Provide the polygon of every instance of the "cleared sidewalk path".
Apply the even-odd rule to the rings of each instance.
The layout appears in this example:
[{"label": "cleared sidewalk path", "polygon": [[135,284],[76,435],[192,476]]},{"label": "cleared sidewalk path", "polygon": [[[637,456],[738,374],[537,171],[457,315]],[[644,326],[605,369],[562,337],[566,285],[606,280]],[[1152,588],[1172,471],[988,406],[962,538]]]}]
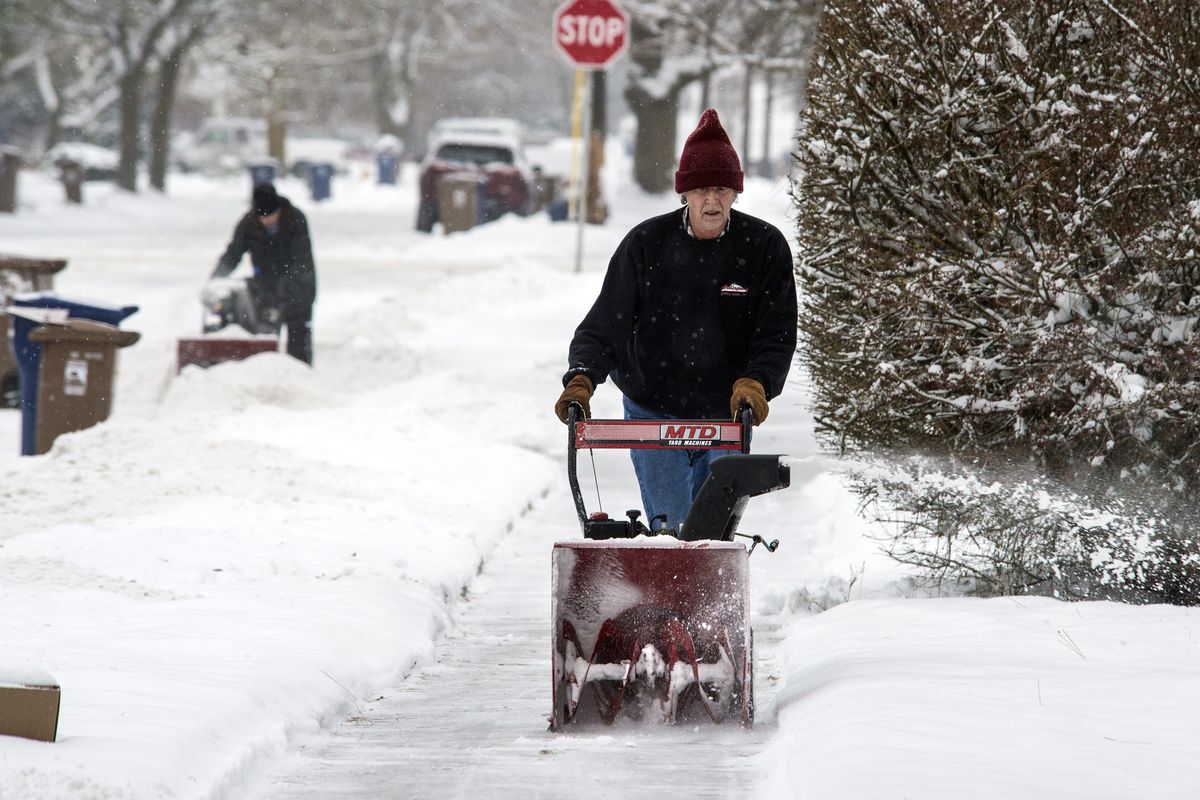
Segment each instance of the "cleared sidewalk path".
[{"label": "cleared sidewalk path", "polygon": [[[259,785],[255,799],[298,800],[305,798],[410,798],[425,800],[642,796],[648,791],[689,798],[749,798],[761,767],[758,759],[773,729],[769,723],[748,731],[735,726],[678,728],[665,726],[592,728],[553,734],[546,729],[550,705],[550,555],[553,542],[580,537],[570,496],[565,487],[538,501],[487,562],[457,612],[451,634],[438,645],[437,663],[417,673],[329,733],[312,740]],[[756,693],[760,710],[772,708],[775,632],[756,622]]]}]

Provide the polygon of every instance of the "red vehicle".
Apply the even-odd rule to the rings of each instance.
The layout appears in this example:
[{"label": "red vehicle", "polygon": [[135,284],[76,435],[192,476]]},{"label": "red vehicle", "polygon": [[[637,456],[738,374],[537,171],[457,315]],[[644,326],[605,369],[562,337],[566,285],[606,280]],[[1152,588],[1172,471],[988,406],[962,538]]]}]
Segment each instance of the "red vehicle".
[{"label": "red vehicle", "polygon": [[492,221],[507,213],[516,213],[523,216],[531,213],[533,198],[533,183],[523,162],[519,141],[499,135],[451,135],[435,142],[422,166],[419,181],[420,198],[416,228],[428,233],[439,220],[438,183],[444,175],[466,172],[478,173],[483,179],[481,221]]}]

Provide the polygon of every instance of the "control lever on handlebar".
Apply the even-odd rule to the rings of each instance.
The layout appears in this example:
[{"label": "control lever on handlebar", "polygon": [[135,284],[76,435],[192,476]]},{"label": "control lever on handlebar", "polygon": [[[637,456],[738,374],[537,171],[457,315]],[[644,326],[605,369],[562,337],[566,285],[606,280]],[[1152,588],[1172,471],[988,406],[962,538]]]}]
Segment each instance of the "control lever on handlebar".
[{"label": "control lever on handlebar", "polygon": [[739,406],[735,418],[735,422],[739,422],[742,427],[742,447],[741,452],[747,455],[750,451],[751,430],[754,423],[754,414],[752,409],[748,403],[742,402]]}]

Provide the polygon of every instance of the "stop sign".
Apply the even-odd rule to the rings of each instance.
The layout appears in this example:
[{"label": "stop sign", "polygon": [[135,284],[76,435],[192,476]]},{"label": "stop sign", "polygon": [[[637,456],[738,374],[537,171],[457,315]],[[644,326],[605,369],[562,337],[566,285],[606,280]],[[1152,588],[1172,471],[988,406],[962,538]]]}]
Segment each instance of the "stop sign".
[{"label": "stop sign", "polygon": [[554,13],[554,38],[556,46],[576,67],[583,68],[602,69],[624,52],[628,47],[628,16],[613,0],[568,0]]}]

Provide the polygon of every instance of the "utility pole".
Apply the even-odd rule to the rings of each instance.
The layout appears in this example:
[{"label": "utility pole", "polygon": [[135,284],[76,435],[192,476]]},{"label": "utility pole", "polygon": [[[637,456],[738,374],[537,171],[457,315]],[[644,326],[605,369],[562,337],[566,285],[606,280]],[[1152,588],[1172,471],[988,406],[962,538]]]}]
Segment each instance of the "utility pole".
[{"label": "utility pole", "polygon": [[600,176],[605,159],[606,119],[606,70],[595,70],[591,76],[591,93],[590,138],[587,181],[587,222],[593,224],[603,224],[608,218],[608,209],[604,199]]}]

